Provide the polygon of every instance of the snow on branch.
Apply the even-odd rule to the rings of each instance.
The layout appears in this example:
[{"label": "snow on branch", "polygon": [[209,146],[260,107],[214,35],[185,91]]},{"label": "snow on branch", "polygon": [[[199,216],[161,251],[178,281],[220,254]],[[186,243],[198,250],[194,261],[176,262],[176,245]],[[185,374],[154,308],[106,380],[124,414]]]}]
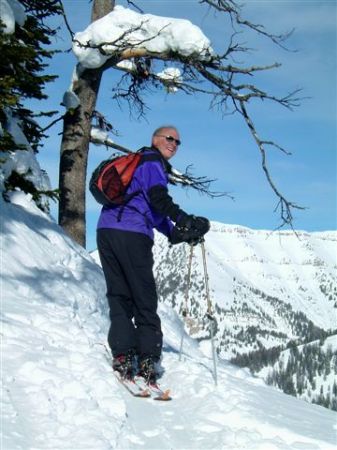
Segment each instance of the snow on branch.
[{"label": "snow on branch", "polygon": [[112,12],[101,19],[90,24],[86,30],[75,34],[73,50],[81,65],[87,68],[100,68],[113,54],[129,48],[144,50],[148,52],[160,54],[173,52],[186,56],[198,54],[200,58],[208,58],[214,53],[211,47],[209,39],[205,36],[199,28],[187,20],[168,18],[146,14],[141,14],[121,6],[117,5]]}]

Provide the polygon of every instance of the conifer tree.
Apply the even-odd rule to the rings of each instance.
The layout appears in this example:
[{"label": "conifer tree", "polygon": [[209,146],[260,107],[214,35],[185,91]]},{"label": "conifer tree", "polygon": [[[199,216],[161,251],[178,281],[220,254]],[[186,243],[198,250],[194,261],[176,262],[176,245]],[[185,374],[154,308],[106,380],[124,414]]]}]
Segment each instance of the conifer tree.
[{"label": "conifer tree", "polygon": [[[39,117],[52,115],[53,112],[34,111],[27,105],[27,101],[31,99],[43,100],[47,97],[44,91],[45,85],[54,80],[56,76],[45,73],[48,59],[52,57],[55,51],[48,48],[56,31],[51,29],[45,22],[49,17],[61,13],[58,0],[21,0],[18,6],[22,8],[15,16],[16,21],[15,28],[9,30],[9,25],[0,20],[0,70],[2,74],[0,81],[0,149],[2,153],[1,164],[3,168],[10,154],[19,151],[32,151],[37,154],[41,139],[44,135],[42,130],[37,121]],[[41,199],[42,194],[51,197],[56,194],[51,191],[42,191],[26,174],[15,170],[15,165],[8,171],[3,171],[1,188],[6,199],[6,192],[16,188],[31,193],[38,206],[42,206]],[[19,127],[25,137],[24,141],[18,142],[12,134],[13,123]]]}]

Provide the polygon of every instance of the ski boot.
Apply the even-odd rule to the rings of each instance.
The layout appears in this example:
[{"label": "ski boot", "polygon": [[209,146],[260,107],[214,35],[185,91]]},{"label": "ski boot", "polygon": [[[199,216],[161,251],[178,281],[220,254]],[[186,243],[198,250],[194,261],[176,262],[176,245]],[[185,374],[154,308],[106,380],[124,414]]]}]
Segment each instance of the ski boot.
[{"label": "ski boot", "polygon": [[120,376],[124,379],[132,379],[134,374],[134,367],[133,365],[135,353],[133,350],[128,351],[128,352],[114,356],[112,366],[113,370],[119,372]]},{"label": "ski boot", "polygon": [[139,370],[137,375],[145,380],[146,384],[148,384],[155,385],[157,380],[157,374],[155,368],[155,362],[153,358],[152,357],[148,357],[144,359],[142,359],[139,363]]}]

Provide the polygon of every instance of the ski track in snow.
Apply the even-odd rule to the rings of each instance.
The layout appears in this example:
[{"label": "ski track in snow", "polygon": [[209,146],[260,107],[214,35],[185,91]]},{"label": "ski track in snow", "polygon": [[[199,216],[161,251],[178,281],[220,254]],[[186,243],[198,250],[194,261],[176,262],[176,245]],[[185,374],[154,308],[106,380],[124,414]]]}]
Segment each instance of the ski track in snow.
[{"label": "ski track in snow", "polygon": [[183,328],[180,320],[171,308],[161,304],[160,311],[163,323],[165,341],[162,367],[164,371],[160,381],[164,387],[171,388],[173,400],[165,403],[147,399],[133,398],[116,380],[107,361],[104,345],[108,321],[104,303],[105,287],[101,271],[86,253],[67,238],[60,229],[30,203],[20,199],[23,206],[3,205],[10,228],[3,226],[3,273],[1,330],[2,336],[2,384],[1,409],[3,434],[1,444],[2,450],[53,450],[164,449],[330,450],[336,447],[336,414],[326,409],[303,402],[264,385],[261,380],[252,378],[247,371],[239,369],[223,361],[218,365],[218,387],[213,386],[212,360],[203,354],[195,341],[185,336],[183,361],[179,361],[178,349]]}]

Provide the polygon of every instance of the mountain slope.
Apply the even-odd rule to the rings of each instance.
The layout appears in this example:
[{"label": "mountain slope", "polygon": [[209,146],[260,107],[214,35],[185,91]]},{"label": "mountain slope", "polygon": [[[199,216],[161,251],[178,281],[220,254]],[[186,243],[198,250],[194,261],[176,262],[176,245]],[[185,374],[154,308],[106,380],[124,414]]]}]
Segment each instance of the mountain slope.
[{"label": "mountain slope", "polygon": [[[211,230],[206,237],[207,263],[211,294],[218,326],[217,334],[220,354],[225,357],[231,357],[243,347],[245,351],[286,343],[293,339],[313,339],[320,330],[336,329],[337,283],[336,276],[337,232],[307,233],[299,231],[297,236],[291,232],[285,231],[273,233],[213,222]],[[164,238],[158,235],[155,250],[156,274],[161,301],[181,309],[184,299],[189,252],[188,246],[184,245],[169,248]],[[203,277],[203,269],[200,250],[196,247],[192,267],[192,282],[188,306],[190,315],[196,321],[202,322],[206,307]]]},{"label": "mountain slope", "polygon": [[335,442],[335,414],[329,410],[297,400],[265,385],[244,371],[224,362],[219,362],[218,371],[219,386],[215,388],[211,371],[212,361],[206,357],[195,340],[185,337],[183,361],[179,362],[178,352],[183,325],[173,309],[163,304],[160,308],[165,338],[162,366],[164,370],[161,382],[172,388],[174,401],[164,404],[132,397],[114,380],[104,347],[108,323],[105,302],[105,287],[101,270],[86,252],[70,240],[55,223],[39,210],[20,192],[11,197],[14,204],[1,203],[2,217],[1,235],[2,255],[2,306],[1,327],[3,335],[2,352],[3,365],[1,407],[3,430],[2,447],[7,450],[22,449],[85,449],[100,450],[119,448],[164,448],[292,449],[333,449]]}]

